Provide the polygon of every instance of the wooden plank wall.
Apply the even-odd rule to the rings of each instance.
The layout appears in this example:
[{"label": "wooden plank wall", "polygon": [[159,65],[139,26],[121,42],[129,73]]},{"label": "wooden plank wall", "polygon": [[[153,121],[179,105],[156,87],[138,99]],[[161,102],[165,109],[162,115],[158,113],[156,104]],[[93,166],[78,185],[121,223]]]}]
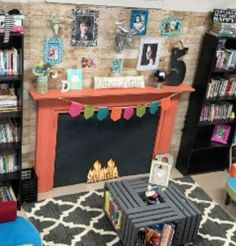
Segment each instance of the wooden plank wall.
[{"label": "wooden plank wall", "polygon": [[[3,3],[0,7],[6,11],[17,7],[21,13],[25,15],[24,27],[25,39],[24,61],[25,71],[24,78],[24,108],[23,149],[23,166],[28,167],[34,165],[35,143],[36,113],[36,103],[28,96],[28,89],[34,86],[34,76],[31,71],[33,66],[39,62],[42,58],[42,52],[43,42],[46,37],[52,36],[52,33],[47,23],[48,18],[58,13],[62,22],[60,32],[60,38],[63,40],[65,49],[64,62],[56,66],[60,74],[58,79],[50,82],[50,88],[59,88],[61,79],[66,79],[66,69],[80,66],[81,57],[86,56],[92,56],[97,57],[98,63],[96,69],[89,69],[87,68],[83,70],[83,79],[84,87],[92,87],[92,79],[94,75],[107,76],[111,75],[111,67],[112,59],[116,56],[116,52],[114,48],[114,40],[116,32],[115,27],[115,22],[116,18],[119,14],[129,23],[131,8],[109,7],[96,7],[100,12],[98,36],[98,46],[94,48],[88,48],[70,47],[71,17],[71,10],[74,8],[86,8],[86,6],[68,4],[38,3],[29,3]],[[168,69],[171,48],[175,45],[176,41],[181,40],[185,46],[189,48],[189,52],[184,58],[187,68],[185,83],[191,84],[193,79],[194,74],[202,37],[204,32],[208,30],[211,23],[210,13],[190,12],[181,12],[158,10],[151,9],[149,13],[148,27],[146,36],[160,37],[160,26],[163,18],[173,16],[180,18],[183,22],[183,29],[181,35],[176,38],[161,38],[161,48],[159,68],[164,69]],[[136,71],[136,66],[140,41],[140,37],[134,35],[132,46],[125,51],[124,56],[124,68],[123,75],[138,75],[142,74],[145,76],[146,84],[153,85],[152,71],[140,72]],[[176,156],[178,149],[181,135],[181,131],[188,101],[188,95],[182,97],[177,116],[170,152]]]}]

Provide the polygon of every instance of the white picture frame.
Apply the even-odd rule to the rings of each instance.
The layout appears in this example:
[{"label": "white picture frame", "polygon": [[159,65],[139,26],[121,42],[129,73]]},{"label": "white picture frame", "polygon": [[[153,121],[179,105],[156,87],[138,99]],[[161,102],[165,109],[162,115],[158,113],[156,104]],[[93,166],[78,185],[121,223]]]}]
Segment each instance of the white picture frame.
[{"label": "white picture frame", "polygon": [[140,42],[139,53],[137,65],[137,69],[138,71],[147,70],[156,70],[158,67],[159,60],[160,46],[160,39],[157,37],[143,37]]},{"label": "white picture frame", "polygon": [[151,164],[151,167],[149,177],[149,184],[154,184],[158,186],[167,187],[169,182],[170,173],[171,169],[171,165],[170,165],[167,163],[162,162],[157,160],[153,160]]}]

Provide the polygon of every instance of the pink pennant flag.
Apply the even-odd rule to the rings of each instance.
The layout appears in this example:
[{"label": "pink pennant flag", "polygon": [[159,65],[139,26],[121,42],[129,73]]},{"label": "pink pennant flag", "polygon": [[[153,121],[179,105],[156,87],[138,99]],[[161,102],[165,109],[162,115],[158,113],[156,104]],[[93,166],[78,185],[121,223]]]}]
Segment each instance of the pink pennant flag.
[{"label": "pink pennant flag", "polygon": [[124,114],[123,115],[124,119],[129,120],[130,120],[134,113],[134,108],[132,107],[128,107],[124,109]]},{"label": "pink pennant flag", "polygon": [[72,102],[70,106],[69,113],[71,116],[72,117],[74,117],[79,116],[82,110],[83,106],[82,104],[74,102]]}]

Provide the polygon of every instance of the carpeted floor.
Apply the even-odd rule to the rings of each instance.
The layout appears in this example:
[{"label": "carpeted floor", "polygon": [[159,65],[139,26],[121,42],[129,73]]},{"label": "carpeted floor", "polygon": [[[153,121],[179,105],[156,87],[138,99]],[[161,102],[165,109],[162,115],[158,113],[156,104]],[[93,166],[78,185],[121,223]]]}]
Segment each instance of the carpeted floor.
[{"label": "carpeted floor", "polygon": [[[119,239],[106,218],[105,217],[102,209],[103,195],[103,191],[92,191],[88,192],[63,196],[46,200],[32,204],[24,204],[23,207],[29,220],[35,225],[40,232],[42,237],[44,246],[106,246],[118,246],[122,245],[119,241]],[[191,177],[185,177],[173,180],[191,201],[202,211],[203,215],[197,240],[191,245],[198,245],[231,246],[236,245],[236,222],[218,205],[193,181]]]}]

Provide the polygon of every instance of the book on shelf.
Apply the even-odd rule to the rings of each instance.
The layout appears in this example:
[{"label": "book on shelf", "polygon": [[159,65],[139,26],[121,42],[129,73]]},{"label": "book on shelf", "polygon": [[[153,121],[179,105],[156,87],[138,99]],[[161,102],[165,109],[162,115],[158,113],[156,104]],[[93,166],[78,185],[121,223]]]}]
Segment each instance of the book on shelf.
[{"label": "book on shelf", "polygon": [[7,201],[16,201],[16,198],[13,190],[11,186],[9,185],[7,186],[0,186],[0,201],[6,202]]},{"label": "book on shelf", "polygon": [[17,154],[13,151],[8,151],[10,152],[1,152],[0,157],[0,174],[2,174],[14,172],[18,170],[16,155]]}]

